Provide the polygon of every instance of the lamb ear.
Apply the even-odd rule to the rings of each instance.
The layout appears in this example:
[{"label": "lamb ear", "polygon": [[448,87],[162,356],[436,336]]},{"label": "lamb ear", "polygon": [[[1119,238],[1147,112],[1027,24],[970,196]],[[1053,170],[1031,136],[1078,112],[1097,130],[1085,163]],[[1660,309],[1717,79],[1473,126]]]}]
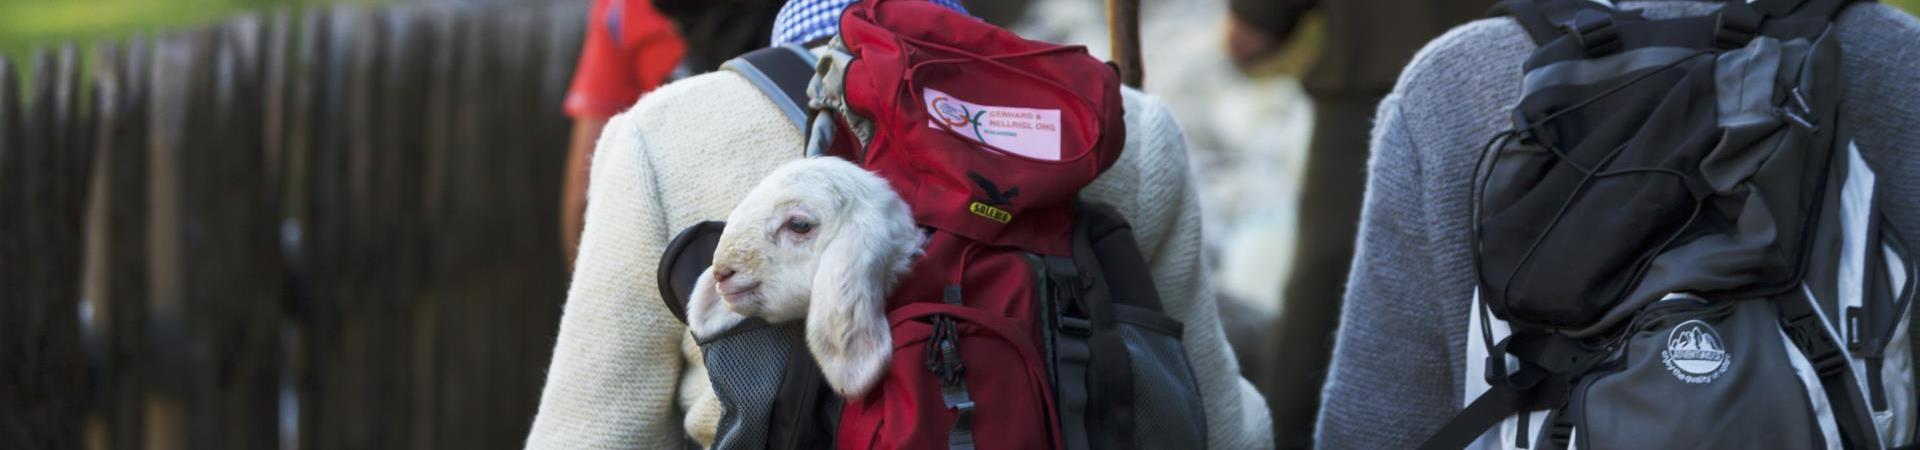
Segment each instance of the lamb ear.
[{"label": "lamb ear", "polygon": [[885,373],[892,353],[891,331],[885,316],[885,296],[892,278],[889,268],[893,263],[884,235],[872,224],[847,221],[828,242],[818,261],[818,269],[814,277],[806,326],[808,346],[832,388],[843,397],[851,398],[863,395],[874,386]]},{"label": "lamb ear", "polygon": [[713,271],[710,266],[700,274],[693,287],[686,310],[689,329],[697,341],[701,341],[733,327],[747,318],[726,306],[713,279]]}]

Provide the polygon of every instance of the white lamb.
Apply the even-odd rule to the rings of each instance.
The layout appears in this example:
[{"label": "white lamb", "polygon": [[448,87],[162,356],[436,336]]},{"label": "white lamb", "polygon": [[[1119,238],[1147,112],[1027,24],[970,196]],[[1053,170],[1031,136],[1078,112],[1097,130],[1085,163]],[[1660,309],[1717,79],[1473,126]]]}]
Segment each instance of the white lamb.
[{"label": "white lamb", "polygon": [[921,254],[922,236],[908,207],[883,178],[836,157],[800,159],[777,168],[746,195],[729,216],[714,255],[713,264],[700,277],[687,309],[688,321],[696,337],[712,336],[751,316],[776,324],[803,318],[807,345],[832,388],[843,397],[857,397],[873,387],[885,372],[893,350],[884,310],[887,297]]}]

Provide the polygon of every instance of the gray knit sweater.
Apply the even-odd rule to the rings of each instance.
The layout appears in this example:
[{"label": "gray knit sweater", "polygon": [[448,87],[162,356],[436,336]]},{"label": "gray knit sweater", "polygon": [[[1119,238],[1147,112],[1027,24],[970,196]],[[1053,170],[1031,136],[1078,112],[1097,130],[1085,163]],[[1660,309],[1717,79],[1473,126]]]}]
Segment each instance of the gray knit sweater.
[{"label": "gray knit sweater", "polygon": [[[1460,27],[1427,45],[1406,68],[1392,94],[1379,106],[1362,227],[1317,434],[1321,447],[1333,449],[1398,449],[1415,447],[1461,408],[1467,316],[1473,284],[1467,205],[1473,162],[1484,140],[1507,127],[1510,107],[1519,99],[1522,63],[1534,46],[1515,22],[1504,18],[1477,21]],[[1844,53],[1842,72],[1846,91],[1839,114],[1852,125],[1866,162],[1879,174],[1894,202],[1888,213],[1912,242],[1920,242],[1920,223],[1920,20],[1880,3],[1848,8],[1839,20],[1837,33]],[[1689,2],[1623,3],[1624,8],[1644,9],[1651,18],[1710,14],[1718,5]]]}]

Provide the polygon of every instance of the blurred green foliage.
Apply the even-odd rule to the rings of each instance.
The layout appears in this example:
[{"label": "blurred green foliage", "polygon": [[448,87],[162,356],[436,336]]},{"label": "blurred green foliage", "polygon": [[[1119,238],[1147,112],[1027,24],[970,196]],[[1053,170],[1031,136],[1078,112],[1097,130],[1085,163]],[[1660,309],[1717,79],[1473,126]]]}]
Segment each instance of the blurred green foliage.
[{"label": "blurred green foliage", "polygon": [[1889,0],[1889,3],[1893,5],[1901,8],[1913,14],[1920,15],[1920,0]]},{"label": "blurred green foliage", "polygon": [[30,49],[40,47],[51,50],[66,42],[72,42],[86,48],[97,40],[122,38],[137,33],[150,33],[213,22],[240,12],[303,5],[346,3],[362,4],[386,2],[382,0],[6,0],[0,2],[0,55],[10,55],[17,59],[25,57]]}]

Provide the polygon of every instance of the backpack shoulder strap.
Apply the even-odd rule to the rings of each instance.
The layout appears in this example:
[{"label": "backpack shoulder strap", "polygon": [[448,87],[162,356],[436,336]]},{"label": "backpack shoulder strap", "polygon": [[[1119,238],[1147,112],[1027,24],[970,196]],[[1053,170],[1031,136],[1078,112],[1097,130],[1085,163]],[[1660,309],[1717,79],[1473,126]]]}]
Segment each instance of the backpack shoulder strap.
[{"label": "backpack shoulder strap", "polygon": [[669,310],[683,325],[687,321],[686,308],[698,278],[711,263],[720,235],[724,229],[724,221],[706,221],[691,226],[683,230],[672,239],[663,253],[656,270],[656,278],[660,296]]},{"label": "backpack shoulder strap", "polygon": [[752,51],[723,63],[722,68],[739,74],[744,77],[777,105],[781,111],[805,135],[808,129],[807,105],[808,101],[807,87],[815,72],[816,56],[797,45],[783,44]]},{"label": "backpack shoulder strap", "polygon": [[1558,37],[1561,33],[1558,27],[1540,8],[1535,0],[1504,0],[1495,4],[1488,13],[1488,17],[1510,17],[1522,27],[1536,45],[1543,45]]},{"label": "backpack shoulder strap", "polygon": [[1610,17],[1617,12],[1612,6],[1612,1],[1604,0],[1502,0],[1490,9],[1489,17],[1511,17],[1525,30],[1536,45],[1543,46],[1552,41],[1577,30],[1583,32],[1576,22],[1582,10],[1590,10],[1601,14],[1587,13],[1595,17]]}]

